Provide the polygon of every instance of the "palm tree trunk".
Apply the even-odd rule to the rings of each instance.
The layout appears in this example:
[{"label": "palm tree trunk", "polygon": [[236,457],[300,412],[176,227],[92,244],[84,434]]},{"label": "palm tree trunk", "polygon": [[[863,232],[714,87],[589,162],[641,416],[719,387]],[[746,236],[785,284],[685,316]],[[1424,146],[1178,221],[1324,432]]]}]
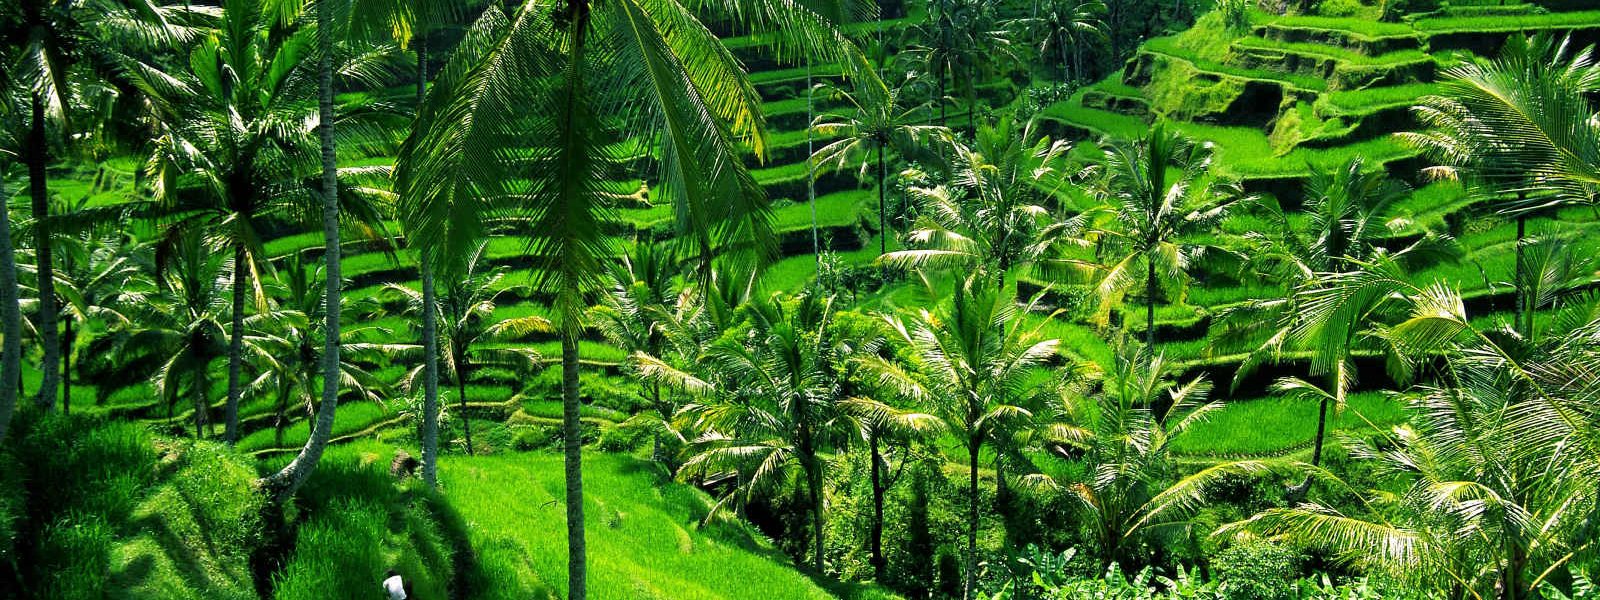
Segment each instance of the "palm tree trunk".
[{"label": "palm tree trunk", "polygon": [[75,336],[73,325],[75,319],[70,317],[63,320],[64,332],[62,338],[61,360],[62,364],[62,383],[61,387],[62,407],[63,414],[70,414],[70,407],[72,380],[71,359],[72,349],[75,342]]},{"label": "palm tree trunk", "polygon": [[[4,441],[20,394],[21,330],[21,317],[14,247],[11,238],[10,205],[7,201],[0,209],[0,334],[3,338],[3,345],[0,349],[0,442]],[[0,181],[0,198],[8,197],[3,181]]]},{"label": "palm tree trunk", "polygon": [[882,582],[886,576],[886,563],[883,553],[882,542],[883,532],[885,491],[882,481],[881,471],[882,457],[880,449],[880,434],[876,430],[869,432],[869,440],[871,467],[870,473],[873,496],[873,515],[871,535],[871,563],[876,581]]},{"label": "palm tree trunk", "polygon": [[307,442],[295,459],[263,483],[276,503],[281,503],[291,497],[315,469],[330,438],[334,426],[341,382],[340,365],[342,258],[339,225],[339,207],[337,193],[337,160],[333,126],[333,8],[331,2],[318,2],[317,7],[319,58],[319,126],[322,168],[321,182],[323,231],[325,244],[325,299],[324,348],[321,359],[323,387],[319,409]]},{"label": "palm tree trunk", "polygon": [[1515,318],[1518,331],[1525,339],[1531,337],[1531,318],[1526,318],[1526,314],[1531,310],[1524,295],[1526,284],[1526,271],[1524,245],[1526,234],[1526,214],[1518,214],[1516,222],[1515,263],[1514,284]]},{"label": "palm tree trunk", "polygon": [[283,441],[283,437],[287,424],[287,407],[290,395],[288,386],[279,385],[277,411],[274,429],[274,447],[282,447]]},{"label": "palm tree trunk", "polygon": [[41,387],[36,398],[36,405],[47,410],[54,408],[59,380],[59,347],[57,325],[58,318],[54,284],[53,256],[50,227],[46,165],[48,161],[45,130],[44,99],[41,93],[35,92],[32,96],[32,119],[25,156],[29,173],[31,204],[34,221],[35,252],[37,265],[38,325],[43,353]]},{"label": "palm tree trunk", "polygon": [[456,380],[458,393],[458,404],[460,411],[460,418],[463,425],[467,452],[469,456],[475,455],[467,406],[466,383],[468,367],[464,355],[457,360]]},{"label": "palm tree trunk", "polygon": [[209,388],[209,382],[206,374],[207,360],[197,360],[192,368],[195,399],[195,439],[204,439],[203,426],[208,422],[209,402],[207,395]]},{"label": "palm tree trunk", "polygon": [[1328,400],[1325,396],[1319,403],[1319,412],[1315,437],[1313,444],[1313,451],[1312,466],[1320,466],[1322,457],[1328,409]]},{"label": "palm tree trunk", "polygon": [[824,512],[824,500],[823,479],[820,465],[814,453],[807,460],[808,481],[811,504],[813,534],[813,568],[819,576],[824,572],[825,563]]},{"label": "palm tree trunk", "polygon": [[812,59],[808,56],[806,60],[806,82],[807,96],[806,131],[807,155],[806,163],[807,169],[807,198],[810,208],[813,243],[813,253],[820,267],[821,261],[819,228],[815,203],[816,199],[815,186],[815,164],[812,157],[814,150],[814,137],[811,127],[814,116],[814,95],[812,73]]},{"label": "palm tree trunk", "polygon": [[224,439],[227,444],[231,445],[237,442],[238,408],[242,362],[242,352],[245,290],[249,270],[245,263],[246,253],[241,241],[234,247],[233,266],[231,328],[228,355],[228,393],[225,409],[225,424]]},{"label": "palm tree trunk", "polygon": [[889,234],[886,224],[886,218],[885,195],[887,183],[886,167],[884,155],[885,149],[883,144],[880,140],[877,148],[878,192],[879,216],[880,254],[886,254],[886,241]]},{"label": "palm tree trunk", "polygon": [[566,514],[568,541],[568,600],[586,600],[586,547],[582,481],[582,465],[581,408],[579,393],[579,352],[576,327],[562,334],[563,441],[566,488]]},{"label": "palm tree trunk", "polygon": [[976,593],[975,585],[977,557],[977,530],[979,525],[978,474],[979,455],[982,443],[975,437],[968,442],[969,456],[969,506],[967,540],[967,556],[965,561],[963,593],[964,600],[973,600]]},{"label": "palm tree trunk", "polygon": [[[1325,395],[1320,399],[1318,421],[1314,441],[1312,465],[1320,467],[1323,451],[1329,406],[1329,398]],[[1342,398],[1343,394],[1342,383],[1344,379],[1343,374],[1345,367],[1345,361],[1341,359],[1330,374],[1327,392],[1337,398]]]},{"label": "palm tree trunk", "polygon": [[1153,354],[1156,348],[1156,335],[1155,306],[1157,287],[1157,282],[1154,261],[1154,257],[1150,255],[1147,259],[1146,300],[1146,342],[1148,350]]},{"label": "palm tree trunk", "polygon": [[438,398],[438,354],[437,303],[431,257],[424,255],[421,261],[422,309],[422,332],[424,351],[424,390],[422,440],[422,476],[428,487],[437,488],[438,430],[439,403]]}]

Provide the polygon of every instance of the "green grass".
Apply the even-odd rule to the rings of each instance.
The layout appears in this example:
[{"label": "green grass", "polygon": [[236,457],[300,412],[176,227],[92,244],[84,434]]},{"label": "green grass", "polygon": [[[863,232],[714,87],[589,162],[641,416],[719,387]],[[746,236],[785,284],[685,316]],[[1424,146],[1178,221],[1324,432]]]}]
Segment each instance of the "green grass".
[{"label": "green grass", "polygon": [[1149,129],[1143,118],[1119,113],[1086,107],[1081,104],[1082,96],[1081,92],[1067,101],[1059,102],[1041,111],[1044,118],[1060,121],[1101,135],[1127,139],[1137,138]]},{"label": "green grass", "polygon": [[[819,227],[837,227],[854,225],[857,221],[858,210],[869,203],[876,205],[876,193],[868,190],[850,190],[817,197],[815,208],[816,222]],[[809,229],[812,224],[812,206],[802,199],[791,202],[778,202],[773,213],[772,225],[776,231],[782,232]]]},{"label": "green grass", "polygon": [[1237,47],[1248,49],[1272,50],[1301,55],[1333,59],[1347,64],[1377,66],[1391,66],[1432,60],[1429,55],[1419,50],[1404,50],[1373,56],[1341,47],[1321,44],[1288,42],[1252,37],[1246,37],[1234,42]]},{"label": "green grass", "polygon": [[1438,84],[1428,83],[1411,83],[1401,85],[1352,90],[1342,90],[1328,93],[1321,96],[1321,101],[1340,114],[1369,114],[1379,109],[1413,105],[1418,98],[1438,92]]},{"label": "green grass", "polygon": [[1501,32],[1537,29],[1578,28],[1600,28],[1600,10],[1520,15],[1477,15],[1437,17],[1418,19],[1413,25],[1419,30],[1434,34],[1461,32]]},{"label": "green grass", "polygon": [[1367,39],[1394,37],[1411,37],[1416,35],[1416,31],[1408,24],[1376,21],[1371,19],[1301,15],[1299,16],[1287,16],[1273,20],[1269,26],[1276,28],[1294,28],[1344,32]]},{"label": "green grass", "polygon": [[[585,454],[584,475],[590,595],[597,598],[682,599],[822,600],[834,597],[790,567],[745,526],[716,522],[701,527],[712,501],[702,493],[685,485],[663,481],[653,466],[626,456]],[[521,454],[474,458],[444,457],[440,468],[442,484],[456,509],[469,524],[469,536],[482,562],[499,571],[498,584],[485,598],[525,598],[537,590],[548,588],[565,593],[566,562],[561,456],[550,454]]]},{"label": "green grass", "polygon": [[[1173,442],[1173,453],[1184,455],[1217,456],[1248,456],[1271,455],[1306,446],[1314,439],[1318,404],[1314,401],[1283,398],[1267,398],[1229,403]],[[1367,422],[1383,428],[1406,420],[1406,410],[1400,402],[1383,393],[1368,392],[1349,395],[1347,409],[1332,420],[1335,431],[1373,431]]]},{"label": "green grass", "polygon": [[[335,414],[334,437],[346,435],[360,431],[387,419],[394,418],[396,414],[391,407],[385,407],[373,402],[346,402],[339,405]],[[301,418],[285,429],[282,446],[275,443],[275,430],[270,427],[252,433],[239,440],[237,447],[243,451],[255,451],[278,447],[285,448],[297,448],[304,445],[309,436],[310,423],[307,419]],[[292,416],[304,416],[304,411],[299,407],[291,407]]]},{"label": "green grass", "polygon": [[1252,69],[1233,66],[1197,55],[1191,51],[1180,46],[1170,38],[1155,38],[1146,42],[1140,52],[1150,52],[1190,64],[1198,71],[1245,80],[1272,81],[1307,90],[1321,91],[1328,89],[1328,82],[1321,78],[1260,69]]}]

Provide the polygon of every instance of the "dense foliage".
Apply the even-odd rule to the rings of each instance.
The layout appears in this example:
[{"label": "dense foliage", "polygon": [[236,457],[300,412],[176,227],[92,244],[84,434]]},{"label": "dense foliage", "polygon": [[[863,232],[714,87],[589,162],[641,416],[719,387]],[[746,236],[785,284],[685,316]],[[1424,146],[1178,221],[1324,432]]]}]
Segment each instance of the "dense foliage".
[{"label": "dense foliage", "polygon": [[887,0],[526,0],[522,2],[226,0],[15,0],[0,7],[0,351],[0,596],[30,598],[369,597],[392,570],[416,597],[889,598],[1567,599],[1596,597],[1600,565],[1600,237],[1600,10],[1561,0]]}]

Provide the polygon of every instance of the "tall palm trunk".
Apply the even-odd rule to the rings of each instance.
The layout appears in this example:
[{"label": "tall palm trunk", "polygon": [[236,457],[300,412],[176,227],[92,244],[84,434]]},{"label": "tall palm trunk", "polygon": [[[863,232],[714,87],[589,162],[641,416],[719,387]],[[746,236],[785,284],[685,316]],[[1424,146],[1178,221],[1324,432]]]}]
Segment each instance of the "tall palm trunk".
[{"label": "tall palm trunk", "polygon": [[[6,203],[0,210],[0,334],[3,338],[3,345],[0,349],[0,442],[4,442],[20,393],[21,316],[14,247],[11,239],[10,204]],[[0,198],[8,197],[2,180],[0,181]]]},{"label": "tall palm trunk", "polygon": [[886,254],[886,244],[889,233],[886,223],[886,211],[885,196],[887,184],[887,179],[884,152],[886,143],[879,139],[877,148],[878,194],[880,249],[880,254]]},{"label": "tall palm trunk", "polygon": [[438,398],[438,347],[437,304],[432,259],[425,253],[421,259],[422,311],[422,333],[424,349],[424,389],[422,443],[422,477],[428,486],[437,488],[438,428],[439,403]]},{"label": "tall palm trunk", "polygon": [[976,593],[975,585],[977,558],[977,530],[979,525],[978,468],[981,441],[974,436],[968,443],[969,457],[969,506],[967,540],[967,553],[964,572],[963,595],[964,600],[973,600]]},{"label": "tall palm trunk", "polygon": [[1154,256],[1147,256],[1146,301],[1146,342],[1148,350],[1153,354],[1156,347],[1156,333],[1155,310],[1156,295],[1158,287],[1154,262]]},{"label": "tall palm trunk", "polygon": [[209,360],[197,360],[192,367],[192,377],[194,386],[195,402],[195,436],[196,440],[205,438],[203,427],[208,423],[209,403],[207,396],[209,389],[209,381],[207,377],[206,370]]},{"label": "tall palm trunk", "polygon": [[566,513],[568,540],[568,599],[573,600],[582,600],[586,598],[586,547],[582,483],[581,454],[582,449],[579,386],[579,350],[576,338],[577,332],[569,330],[562,335],[562,370],[564,465],[566,484]]},{"label": "tall palm trunk", "polygon": [[881,468],[883,460],[880,449],[880,433],[874,430],[869,433],[869,442],[871,466],[870,476],[873,495],[873,517],[870,541],[871,545],[871,563],[876,581],[882,582],[886,575],[886,563],[883,553],[882,542],[884,518],[884,502],[885,490],[882,483]]},{"label": "tall palm trunk", "polygon": [[467,413],[467,406],[466,383],[469,366],[464,351],[457,358],[456,380],[458,395],[458,404],[460,412],[460,418],[463,424],[466,447],[469,457],[475,454],[472,439],[469,415]]},{"label": "tall palm trunk", "polygon": [[807,465],[808,488],[810,496],[813,534],[813,567],[816,573],[820,575],[824,572],[825,563],[824,512],[824,500],[823,479],[820,464],[814,452],[808,452]]},{"label": "tall palm trunk", "polygon": [[816,209],[815,176],[815,164],[812,156],[814,152],[814,138],[811,126],[814,116],[814,86],[812,76],[812,58],[806,57],[806,83],[807,95],[806,132],[807,154],[806,164],[807,168],[807,199],[810,207],[812,236],[813,240],[813,253],[819,265],[821,264],[820,244],[818,220]]},{"label": "tall palm trunk", "polygon": [[1518,333],[1526,339],[1531,337],[1532,331],[1531,323],[1532,319],[1526,315],[1532,310],[1524,295],[1527,274],[1526,270],[1524,246],[1526,234],[1526,214],[1518,214],[1516,222],[1515,261],[1514,283],[1515,319]]},{"label": "tall palm trunk", "polygon": [[[437,304],[432,257],[424,252],[420,260],[422,295],[422,332],[424,352],[424,393],[421,444],[422,461],[421,470],[423,480],[429,487],[437,488],[438,432],[439,401],[438,396],[438,349]],[[417,62],[415,78],[415,91],[418,113],[426,97],[427,71],[427,41],[425,32],[417,32],[414,42]]]},{"label": "tall palm trunk", "polygon": [[75,319],[70,317],[63,320],[63,326],[64,330],[61,341],[62,345],[61,353],[62,383],[61,387],[62,409],[63,414],[70,414],[72,379],[72,368],[71,360],[72,350],[75,343],[75,335],[73,326]]},{"label": "tall palm trunk", "polygon": [[231,327],[228,354],[228,393],[225,408],[225,426],[224,437],[227,444],[232,445],[237,441],[238,413],[238,405],[241,389],[242,350],[244,322],[244,301],[249,270],[246,264],[246,253],[241,241],[234,247],[233,266]]},{"label": "tall palm trunk", "polygon": [[331,436],[334,425],[341,381],[340,372],[341,294],[342,274],[337,187],[337,159],[334,135],[333,92],[333,8],[331,2],[318,2],[316,16],[319,47],[319,130],[321,141],[322,174],[321,179],[323,232],[325,244],[325,301],[324,348],[321,358],[323,388],[319,409],[307,442],[295,459],[264,482],[274,501],[280,503],[293,495],[315,469]]},{"label": "tall palm trunk", "polygon": [[[1312,465],[1317,466],[1321,465],[1329,411],[1330,398],[1324,394],[1319,404],[1319,417],[1314,442]],[[1332,400],[1335,405],[1339,405],[1343,403],[1345,396],[1345,389],[1343,385],[1347,378],[1345,374],[1348,367],[1348,359],[1341,359],[1329,374],[1328,393],[1332,395]],[[1309,476],[1306,485],[1310,483]]]},{"label": "tall palm trunk", "polygon": [[38,313],[37,329],[40,333],[43,352],[41,387],[36,398],[36,404],[45,409],[54,409],[59,382],[59,346],[57,324],[58,313],[54,285],[53,253],[51,242],[46,165],[48,160],[46,143],[44,97],[36,91],[32,96],[32,118],[25,155],[29,174],[31,203],[34,225],[35,251],[37,267]]}]

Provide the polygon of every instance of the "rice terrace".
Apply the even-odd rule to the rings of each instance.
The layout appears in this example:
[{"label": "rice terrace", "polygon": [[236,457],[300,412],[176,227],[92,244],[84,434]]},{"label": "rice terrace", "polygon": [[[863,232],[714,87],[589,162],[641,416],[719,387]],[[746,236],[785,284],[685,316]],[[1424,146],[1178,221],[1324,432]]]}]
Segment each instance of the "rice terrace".
[{"label": "rice terrace", "polygon": [[0,0],[0,599],[1289,600],[1600,600],[1600,0]]}]

